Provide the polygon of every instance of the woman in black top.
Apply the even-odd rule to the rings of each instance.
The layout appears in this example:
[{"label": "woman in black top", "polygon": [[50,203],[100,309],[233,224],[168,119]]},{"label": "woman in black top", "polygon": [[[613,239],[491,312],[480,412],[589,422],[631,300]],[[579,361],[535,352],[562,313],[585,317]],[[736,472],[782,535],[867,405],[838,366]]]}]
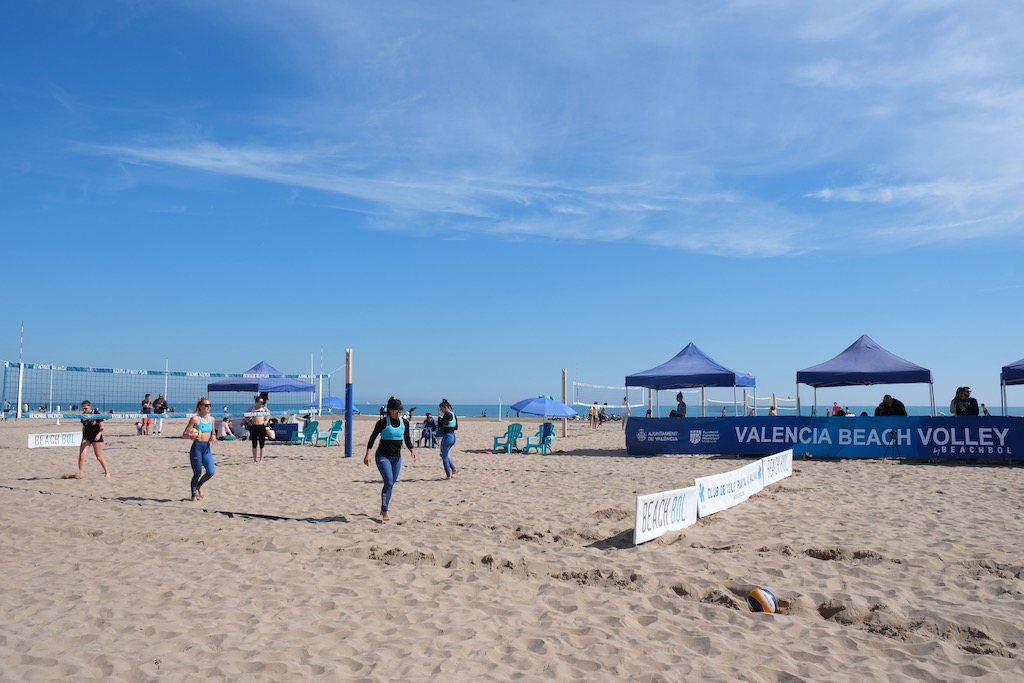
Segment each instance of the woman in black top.
[{"label": "woman in black top", "polygon": [[441,435],[440,454],[442,462],[446,475],[446,479],[452,479],[457,471],[450,457],[450,452],[456,441],[457,419],[453,412],[451,404],[446,399],[442,399],[439,405],[439,415],[438,430]]},{"label": "woman in black top", "polygon": [[[110,473],[102,453],[103,447],[103,419],[97,419],[89,418],[80,420],[83,426],[83,435],[80,447],[77,478],[81,479],[84,475],[85,454],[91,444],[94,451],[95,456],[103,468],[105,477],[109,477]],[[89,400],[81,402],[82,414],[98,414],[99,410],[93,410]]]},{"label": "woman in black top", "polygon": [[383,480],[381,496],[381,519],[389,522],[390,516],[388,510],[393,488],[398,478],[402,463],[401,450],[403,442],[409,450],[414,463],[417,459],[412,442],[409,421],[402,418],[403,410],[402,402],[394,397],[390,397],[387,404],[387,416],[378,420],[368,442],[363,464],[369,466],[374,444],[379,435],[381,439],[380,444],[376,451],[375,461]]}]

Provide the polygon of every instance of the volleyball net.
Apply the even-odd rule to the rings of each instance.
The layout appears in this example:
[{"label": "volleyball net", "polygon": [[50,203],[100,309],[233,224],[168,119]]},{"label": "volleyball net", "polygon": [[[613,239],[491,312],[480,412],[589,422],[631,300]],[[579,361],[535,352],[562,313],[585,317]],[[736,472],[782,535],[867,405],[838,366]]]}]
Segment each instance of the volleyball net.
[{"label": "volleyball net", "polygon": [[789,413],[796,414],[797,406],[797,399],[789,397],[779,397],[774,393],[768,396],[760,397],[756,396],[753,392],[748,393],[744,391],[745,407],[745,411],[754,410],[756,414],[766,413],[774,406],[778,414]]},{"label": "volleyball net", "polygon": [[577,382],[573,381],[572,386],[572,404],[589,406],[595,403],[599,405],[607,404],[609,409],[621,409],[625,400],[632,408],[643,407],[645,403],[644,398],[644,389],[640,387],[609,386]]},{"label": "volleyball net", "polygon": [[[700,388],[687,388],[679,390],[674,389],[669,392],[673,397],[677,392],[683,394],[684,401],[693,405],[709,407],[718,406],[726,409],[727,414],[736,414],[745,415],[752,411],[756,414],[767,414],[773,405],[778,414],[796,414],[797,406],[797,398],[780,397],[773,393],[765,396],[759,396],[751,389],[743,389],[742,395],[737,394],[729,398],[712,398],[707,391]],[[607,404],[609,409],[622,408],[624,397],[632,408],[641,408],[647,405],[647,390],[642,387],[607,386],[573,381],[572,386],[572,405],[589,406],[596,403],[600,405]],[[652,404],[661,406],[661,392],[653,391],[650,399]]]},{"label": "volleyball net", "polygon": [[[88,400],[94,409],[115,419],[140,419],[142,399],[148,393],[153,400],[162,394],[169,404],[162,418],[184,417],[193,414],[198,397],[208,397],[214,405],[213,411],[231,415],[241,415],[251,405],[254,391],[209,391],[208,386],[213,380],[253,378],[252,374],[186,371],[98,368],[3,361],[3,378],[0,387],[0,406],[7,417],[56,417],[63,412],[76,413],[82,402]],[[316,401],[316,391],[273,393],[269,406],[273,412],[299,412]],[[298,379],[320,388],[322,376],[323,395],[330,395],[330,375],[271,375],[275,377]]]}]

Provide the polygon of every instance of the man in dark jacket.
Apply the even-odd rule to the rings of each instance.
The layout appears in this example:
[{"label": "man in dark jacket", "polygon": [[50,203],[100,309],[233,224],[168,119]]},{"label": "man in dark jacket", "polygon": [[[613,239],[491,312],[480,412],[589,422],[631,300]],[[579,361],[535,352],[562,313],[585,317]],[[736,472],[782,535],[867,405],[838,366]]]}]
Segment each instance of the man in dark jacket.
[{"label": "man in dark jacket", "polygon": [[894,398],[890,395],[886,394],[881,402],[875,410],[875,416],[907,416],[908,414],[904,404],[899,400]]}]

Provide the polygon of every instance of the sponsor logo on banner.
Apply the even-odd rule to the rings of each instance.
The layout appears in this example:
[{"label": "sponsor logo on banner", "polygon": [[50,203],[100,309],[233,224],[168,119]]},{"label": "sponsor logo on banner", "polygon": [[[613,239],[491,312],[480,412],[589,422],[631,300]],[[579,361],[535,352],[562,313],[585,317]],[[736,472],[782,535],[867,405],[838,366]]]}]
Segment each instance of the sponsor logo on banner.
[{"label": "sponsor logo on banner", "polygon": [[30,434],[28,434],[28,448],[56,447],[75,446],[80,445],[82,438],[82,432],[75,432],[71,433]]},{"label": "sponsor logo on banner", "polygon": [[669,430],[655,431],[653,430],[649,432],[641,428],[637,433],[637,440],[641,442],[679,442],[679,432],[675,430]]},{"label": "sponsor logo on banner", "polygon": [[695,486],[687,488],[640,496],[636,497],[636,515],[634,531],[634,545],[659,537],[669,531],[680,530],[693,525],[697,520],[697,499]]},{"label": "sponsor logo on banner", "polygon": [[763,475],[763,486],[767,486],[793,474],[793,452],[791,448],[787,450],[761,459],[764,466]]},{"label": "sponsor logo on banner", "polygon": [[698,511],[701,517],[719,512],[742,502],[763,488],[763,464],[760,460],[755,463],[721,474],[698,478],[694,481],[698,488]]},{"label": "sponsor logo on banner", "polygon": [[684,422],[660,418],[631,418],[626,440],[627,450],[631,455],[682,454],[703,454],[770,455],[792,447],[797,456],[852,458],[910,458],[1024,461],[1024,419],[994,416],[983,420],[965,420],[952,417],[860,417],[838,420],[813,417],[783,416],[781,417],[689,418]]}]

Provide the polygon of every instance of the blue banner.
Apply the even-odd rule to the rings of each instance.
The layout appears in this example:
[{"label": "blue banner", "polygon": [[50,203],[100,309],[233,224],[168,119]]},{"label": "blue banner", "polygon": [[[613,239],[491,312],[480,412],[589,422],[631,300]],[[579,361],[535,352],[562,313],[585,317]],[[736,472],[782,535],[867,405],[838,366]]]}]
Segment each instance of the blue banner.
[{"label": "blue banner", "polygon": [[767,455],[791,448],[795,459],[807,456],[819,458],[892,458],[945,460],[1024,461],[1024,419],[1011,417],[783,417],[659,418],[630,417],[626,428],[626,449],[630,455],[690,454]]}]

